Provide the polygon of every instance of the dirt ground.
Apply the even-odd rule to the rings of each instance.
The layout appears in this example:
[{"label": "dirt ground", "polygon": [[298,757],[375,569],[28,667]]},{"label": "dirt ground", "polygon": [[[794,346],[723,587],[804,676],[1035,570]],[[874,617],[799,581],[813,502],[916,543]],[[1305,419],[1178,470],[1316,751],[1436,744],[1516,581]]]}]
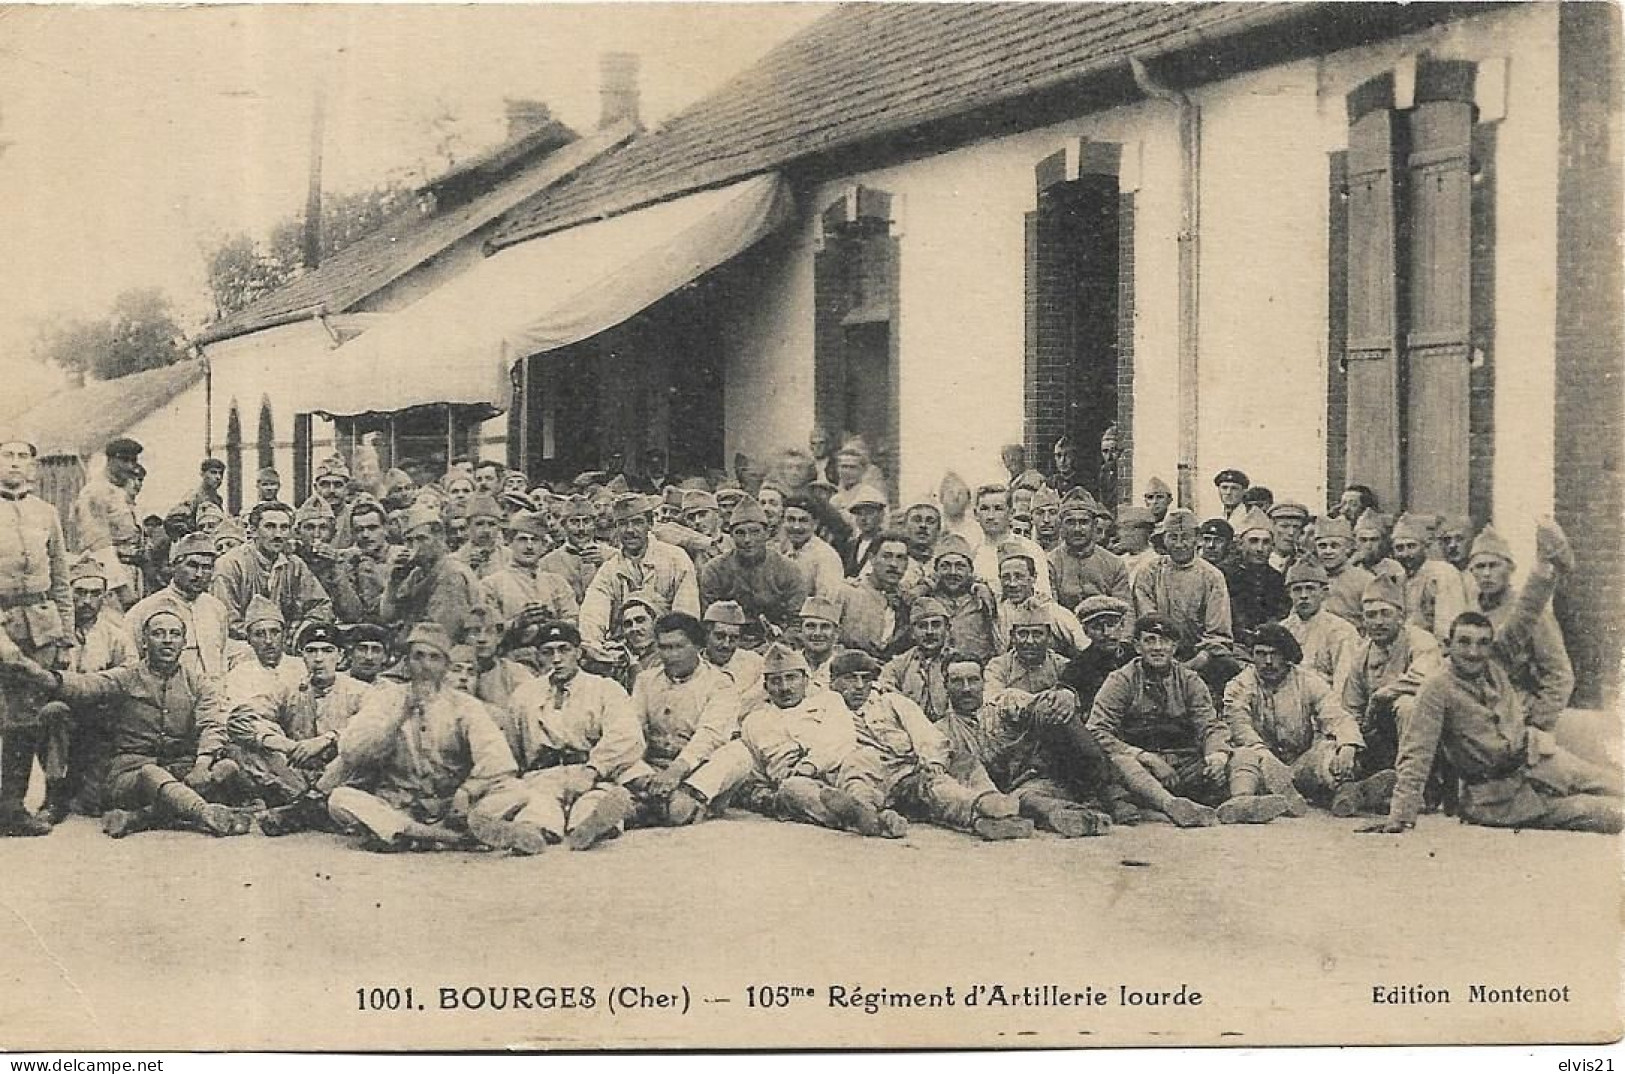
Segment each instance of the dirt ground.
[{"label": "dirt ground", "polygon": [[[639,831],[584,854],[558,849],[532,860],[484,854],[372,855],[331,834],[216,840],[186,833],[145,833],[114,843],[89,820],[73,819],[47,838],[0,843],[0,1044],[9,1049],[323,1048],[329,1049],[880,1045],[1059,1045],[1603,1039],[1620,1033],[1620,841],[1596,835],[1479,830],[1430,815],[1407,837],[1352,835],[1356,823],[1322,815],[1252,828],[1135,827],[1093,839],[990,844],[923,826],[894,843],[738,815],[683,831]],[[1056,986],[1093,1006],[966,1006],[973,985]],[[831,987],[853,994],[955,990],[953,1006],[863,1009],[830,1003]],[[1488,1005],[1467,1001],[1470,985],[1569,987],[1567,1003]],[[1374,985],[1449,990],[1450,1005],[1374,1005]],[[413,1009],[358,1011],[357,989],[410,988]],[[504,995],[506,1010],[443,1009],[443,996]],[[1125,1006],[1123,992],[1179,993],[1202,1002]],[[777,1008],[750,1007],[747,986],[789,986]],[[515,988],[528,989],[529,1009],[513,1009]]]}]

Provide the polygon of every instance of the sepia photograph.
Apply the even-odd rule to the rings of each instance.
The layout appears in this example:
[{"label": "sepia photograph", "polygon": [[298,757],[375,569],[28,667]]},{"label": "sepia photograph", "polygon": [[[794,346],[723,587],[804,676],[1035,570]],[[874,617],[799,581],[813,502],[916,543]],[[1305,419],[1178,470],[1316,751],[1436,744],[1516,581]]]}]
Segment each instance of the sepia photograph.
[{"label": "sepia photograph", "polygon": [[1625,343],[1622,8],[1613,2],[870,2],[0,5],[0,1052],[90,1057],[9,1070],[162,1072],[83,1065],[100,1052],[365,1054],[1577,1045],[1539,1070],[1608,1071],[1625,1027],[1624,859]]}]

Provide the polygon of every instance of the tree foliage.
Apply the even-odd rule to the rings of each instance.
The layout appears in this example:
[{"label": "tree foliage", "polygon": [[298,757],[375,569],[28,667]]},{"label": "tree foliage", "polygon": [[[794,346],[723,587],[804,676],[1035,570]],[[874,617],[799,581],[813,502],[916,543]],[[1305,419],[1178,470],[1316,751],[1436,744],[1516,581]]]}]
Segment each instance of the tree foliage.
[{"label": "tree foliage", "polygon": [[[300,216],[283,220],[274,226],[263,244],[242,233],[229,235],[206,254],[206,267],[216,318],[229,316],[306,272],[303,244],[304,218]],[[374,231],[411,204],[415,195],[408,187],[393,183],[363,191],[323,196],[320,254],[324,260]]]},{"label": "tree foliage", "polygon": [[108,380],[170,365],[186,357],[182,333],[174,318],[171,302],[159,288],[138,288],[123,292],[116,298],[110,312],[102,318],[70,318],[48,326],[41,331],[37,357],[73,375]]}]

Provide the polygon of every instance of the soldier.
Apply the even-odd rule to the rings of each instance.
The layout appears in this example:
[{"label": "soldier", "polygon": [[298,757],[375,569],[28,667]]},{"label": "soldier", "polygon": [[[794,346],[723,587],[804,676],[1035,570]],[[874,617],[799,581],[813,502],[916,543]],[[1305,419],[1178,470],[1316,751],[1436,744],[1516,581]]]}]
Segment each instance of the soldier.
[{"label": "soldier", "polygon": [[138,466],[143,446],[131,438],[118,438],[108,442],[104,449],[105,465],[103,474],[89,478],[80,491],[70,515],[69,531],[75,548],[95,556],[108,574],[109,588],[121,609],[127,609],[140,598],[139,581],[134,572],[141,562],[142,532],[136,511],[124,488]]},{"label": "soldier", "polygon": [[1338,817],[1386,810],[1394,782],[1394,764],[1399,737],[1410,718],[1421,683],[1441,670],[1442,659],[1438,643],[1431,634],[1405,621],[1405,600],[1398,580],[1385,574],[1373,580],[1363,598],[1363,640],[1355,646],[1345,668],[1340,700],[1346,716],[1355,720],[1366,743],[1360,759],[1362,780],[1342,787],[1331,809]]},{"label": "soldier", "polygon": [[1322,519],[1317,523],[1314,542],[1315,554],[1328,579],[1328,590],[1325,611],[1344,619],[1357,627],[1362,623],[1361,607],[1364,590],[1375,577],[1372,572],[1353,561],[1354,542],[1352,526],[1342,518],[1330,517]]},{"label": "soldier", "polygon": [[1251,486],[1250,480],[1244,472],[1237,469],[1223,469],[1214,475],[1213,482],[1218,491],[1222,507],[1223,518],[1234,526],[1246,515],[1247,506],[1244,502],[1244,495]]},{"label": "soldier", "polygon": [[642,761],[646,746],[643,731],[626,692],[615,681],[581,670],[582,645],[579,632],[569,623],[552,623],[543,628],[537,647],[549,664],[549,674],[521,686],[510,700],[510,716],[519,727],[522,753],[519,763],[525,798],[522,807],[506,814],[519,827],[541,832],[550,842],[566,842],[572,850],[585,850],[604,838],[620,832],[633,811],[634,800],[624,784],[653,774]]},{"label": "soldier", "polygon": [[1463,574],[1464,579],[1469,577],[1470,548],[1474,535],[1470,521],[1464,516],[1446,516],[1441,523],[1437,535],[1437,545],[1440,559],[1454,567]]},{"label": "soldier", "polygon": [[1027,555],[1011,551],[999,563],[1000,598],[998,604],[998,620],[1000,635],[1009,638],[1013,624],[1030,616],[1036,616],[1049,623],[1054,646],[1065,656],[1071,657],[1088,646],[1088,639],[1072,612],[1052,599],[1046,599],[1036,593],[1036,565]]},{"label": "soldier", "polygon": [[531,833],[504,823],[502,816],[524,800],[515,780],[515,762],[500,732],[479,700],[450,688],[446,678],[452,641],[436,622],[413,625],[406,637],[406,682],[381,681],[368,688],[360,708],[340,733],[337,760],[325,770],[317,789],[328,793],[328,813],[341,830],[364,833],[363,848],[382,852],[463,847],[475,842],[521,853],[538,853],[546,847]]},{"label": "soldier", "polygon": [[483,579],[507,566],[509,561],[509,552],[502,542],[502,529],[505,517],[502,508],[492,496],[481,493],[469,498],[464,505],[469,527],[467,541],[452,554],[471,568],[479,578]]},{"label": "soldier", "polygon": [[805,662],[810,684],[817,689],[829,689],[829,665],[834,655],[843,648],[838,644],[843,610],[839,603],[825,598],[808,597],[800,610],[799,630],[796,635],[799,639],[799,651]]},{"label": "soldier", "polygon": [[578,604],[583,600],[588,586],[599,568],[615,552],[612,548],[598,543],[595,537],[595,515],[592,503],[587,497],[577,495],[565,501],[562,523],[565,533],[565,542],[542,557],[539,566],[541,571],[555,574],[564,579],[571,589]]},{"label": "soldier", "polygon": [[[74,641],[75,612],[70,590],[66,543],[56,509],[30,492],[37,470],[37,450],[34,444],[14,439],[0,443],[0,624],[0,663],[31,662],[48,670],[69,665]],[[3,685],[0,697],[0,836],[40,836],[51,832],[48,817],[31,815],[24,806],[36,754],[45,743],[45,697],[25,680]],[[122,562],[108,568],[108,556],[95,556],[106,572],[127,579]]]},{"label": "soldier", "polygon": [[986,774],[994,788],[1016,799],[1019,814],[1034,821],[1038,827],[1071,838],[1101,835],[1111,828],[1111,819],[1093,806],[1106,791],[1110,772],[1095,736],[1085,728],[1075,695],[1063,688],[1032,693],[1017,689],[999,690],[989,699],[981,665],[965,654],[955,653],[948,658],[948,686],[951,710],[937,725],[950,741],[949,773],[968,786],[979,786],[979,773]]},{"label": "soldier", "polygon": [[[40,713],[50,732],[42,757],[42,769],[46,777],[45,813],[52,824],[59,824],[72,812],[99,817],[103,811],[103,791],[112,754],[111,722],[103,706],[88,706],[76,712],[61,702],[52,702]],[[127,637],[122,619],[108,603],[105,570],[95,557],[85,554],[69,570],[69,583],[74,615],[73,636],[66,670],[81,674],[102,671],[132,663],[138,658]]]},{"label": "soldier", "polygon": [[1523,586],[1512,586],[1510,579],[1514,565],[1509,545],[1487,524],[1473,542],[1469,563],[1475,591],[1473,609],[1485,615],[1495,629],[1494,655],[1519,696],[1520,705],[1530,725],[1551,731],[1569,702],[1574,686],[1574,675],[1563,636],[1548,602],[1561,574],[1570,568],[1573,559],[1564,534],[1554,521],[1546,521],[1537,528],[1537,562]]},{"label": "soldier", "polygon": [[728,531],[733,543],[733,550],[710,560],[699,572],[700,603],[707,608],[717,601],[729,600],[739,604],[748,619],[763,620],[781,631],[792,627],[809,592],[807,580],[798,566],[767,546],[767,518],[754,499],[745,498],[734,510],[728,521]]},{"label": "soldier", "polygon": [[1251,654],[1254,661],[1226,686],[1222,709],[1235,751],[1229,770],[1229,790],[1232,797],[1267,793],[1281,796],[1288,802],[1288,815],[1301,816],[1307,812],[1306,798],[1324,806],[1341,785],[1353,779],[1358,752],[1365,745],[1356,722],[1343,710],[1325,680],[1301,667],[1302,651],[1289,631],[1278,623],[1262,624],[1252,635]]},{"label": "soldier", "polygon": [[538,622],[561,620],[575,622],[579,613],[579,604],[569,584],[562,575],[541,569],[541,561],[548,548],[549,536],[545,513],[518,512],[508,522],[507,564],[483,576],[482,587],[486,602],[496,609],[501,619],[510,622],[527,619]]},{"label": "soldier", "polygon": [[1082,711],[1088,712],[1096,694],[1108,675],[1131,660],[1135,654],[1133,648],[1122,640],[1123,622],[1129,611],[1129,604],[1115,597],[1098,594],[1087,598],[1078,606],[1077,616],[1089,644],[1066,664],[1059,676],[1059,684],[1071,690],[1077,697]]},{"label": "soldier", "polygon": [[843,507],[853,520],[854,530],[848,543],[841,549],[844,575],[850,579],[859,577],[878,549],[883,534],[887,504],[884,495],[870,485],[858,485],[844,494],[844,501],[838,505],[833,497],[831,503]]},{"label": "soldier", "polygon": [[1052,447],[1052,472],[1046,483],[1064,499],[1074,488],[1086,486],[1086,482],[1076,464],[1076,451],[1070,436],[1063,435],[1056,440]]},{"label": "soldier", "polygon": [[392,655],[390,646],[391,634],[385,627],[372,623],[361,623],[350,627],[343,634],[348,660],[347,674],[358,682],[370,685],[390,666]]},{"label": "soldier", "polygon": [[1061,546],[1060,517],[1062,501],[1056,492],[1046,484],[1034,493],[1031,508],[1033,519],[1033,538],[1048,555]]},{"label": "soldier", "polygon": [[[1009,552],[1023,552],[1036,564],[1048,562],[1041,548],[1031,539],[1012,534],[1009,530],[1009,494],[1005,486],[985,485],[976,490],[975,515],[982,532],[981,542],[972,554],[972,564],[977,577],[990,580],[998,577],[999,561]],[[1045,597],[1054,597],[1048,570],[1044,570],[1035,580],[1037,591]]]},{"label": "soldier", "polygon": [[782,526],[783,540],[778,551],[801,569],[809,595],[828,597],[844,583],[845,569],[839,551],[816,534],[816,513],[814,503],[804,494],[793,494],[785,498]]},{"label": "soldier", "polygon": [[1417,520],[1408,514],[1400,519],[1390,536],[1393,557],[1405,570],[1404,589],[1406,598],[1407,620],[1443,640],[1456,616],[1466,609],[1466,596],[1460,571],[1441,560],[1427,558],[1431,540]]},{"label": "soldier", "polygon": [[1401,833],[1413,828],[1437,753],[1441,750],[1462,783],[1460,810],[1463,821],[1494,827],[1553,829],[1618,833],[1625,822],[1625,791],[1618,768],[1591,763],[1565,750],[1548,731],[1529,724],[1517,692],[1495,655],[1495,630],[1487,617],[1474,611],[1459,615],[1447,637],[1448,655],[1443,671],[1425,681],[1402,728],[1398,754],[1398,773],[1385,821],[1362,828],[1361,832]]},{"label": "soldier", "polygon": [[840,655],[832,669],[832,686],[852,714],[857,746],[840,764],[829,781],[841,794],[824,799],[841,826],[862,835],[897,837],[907,832],[904,813],[992,841],[1030,837],[1033,823],[1020,817],[1017,798],[1000,793],[980,763],[968,758],[962,763],[963,779],[952,772],[949,740],[911,700],[893,691],[875,689],[880,662],[856,649]]},{"label": "soldier", "polygon": [[[1132,587],[1134,580],[1141,569],[1163,553],[1151,543],[1155,527],[1152,512],[1144,508],[1125,506],[1118,513],[1116,538],[1110,549],[1119,557],[1128,573]],[[1158,543],[1163,543],[1159,535]]]},{"label": "soldier", "polygon": [[88,674],[43,672],[35,665],[35,683],[72,705],[105,704],[112,717],[113,757],[109,766],[107,810],[103,815],[103,831],[114,839],[157,826],[200,830],[216,836],[237,836],[247,832],[250,818],[208,798],[224,797],[240,775],[238,766],[221,755],[227,744],[226,714],[218,682],[181,659],[186,646],[186,625],[175,612],[159,607],[142,619],[131,615],[129,625],[140,639],[141,663]]},{"label": "soldier", "polygon": [[915,704],[933,721],[947,715],[949,707],[946,679],[947,644],[949,632],[948,609],[939,599],[928,596],[915,600],[910,609],[910,636],[913,646],[887,662],[879,671],[878,682],[881,687],[901,694]]},{"label": "soldier", "polygon": [[1229,589],[1222,571],[1196,556],[1196,517],[1186,509],[1170,510],[1165,522],[1166,553],[1141,569],[1134,578],[1132,608],[1137,618],[1153,614],[1164,617],[1177,630],[1176,658],[1219,689],[1240,668],[1232,654],[1233,639]]},{"label": "soldier", "polygon": [[1254,510],[1246,514],[1236,528],[1241,555],[1224,571],[1230,599],[1232,636],[1246,638],[1253,629],[1264,623],[1278,621],[1289,613],[1291,605],[1283,575],[1268,562],[1275,546],[1274,523],[1260,511]]},{"label": "soldier", "polygon": [[307,622],[333,620],[333,607],[331,598],[302,559],[287,553],[296,513],[284,504],[258,504],[251,513],[254,540],[233,550],[216,563],[211,592],[227,609],[230,636],[239,640],[244,637],[243,616],[253,595],[259,594],[274,602],[297,634]]},{"label": "soldier", "polygon": [[361,499],[350,506],[350,527],[353,545],[339,552],[337,571],[342,578],[332,592],[336,612],[341,622],[383,624],[382,603],[393,568],[392,562],[398,547],[389,543],[388,518],[383,506],[371,499]]},{"label": "soldier", "polygon": [[762,658],[757,653],[741,647],[742,632],[747,622],[743,609],[734,601],[718,601],[707,607],[703,621],[707,633],[703,655],[706,662],[729,675],[741,697],[741,712],[747,712],[766,701],[761,679]]},{"label": "soldier", "polygon": [[1340,694],[1341,688],[1341,669],[1360,641],[1358,630],[1346,620],[1323,609],[1328,595],[1327,575],[1318,562],[1306,557],[1292,563],[1287,572],[1286,583],[1293,610],[1282,622],[1301,648],[1303,666],[1321,676]]},{"label": "soldier", "polygon": [[336,757],[340,734],[363,703],[368,686],[339,671],[340,635],[331,623],[309,623],[295,641],[302,673],[296,680],[269,680],[268,689],[233,705],[227,725],[233,743],[223,752],[238,764],[271,809],[258,818],[262,833],[273,837],[327,825],[327,798],[317,787],[327,765]]},{"label": "soldier", "polygon": [[[1175,660],[1180,630],[1168,617],[1154,613],[1140,616],[1133,631],[1139,656],[1107,677],[1096,696],[1087,722],[1116,771],[1128,809],[1116,809],[1123,820],[1146,819],[1140,811],[1163,816],[1182,828],[1224,823],[1264,823],[1286,814],[1291,805],[1279,795],[1229,796],[1229,773],[1249,760],[1246,750],[1231,747],[1229,729],[1216,711],[1210,693],[1201,678]],[[1207,803],[1222,803],[1217,812]]]},{"label": "soldier", "polygon": [[1223,572],[1231,567],[1235,559],[1234,539],[1235,531],[1229,522],[1222,518],[1210,518],[1202,523],[1198,530],[1199,552],[1202,559],[1218,568]]},{"label": "soldier", "polygon": [[446,529],[439,513],[426,505],[413,505],[402,524],[407,547],[396,551],[388,584],[380,602],[380,612],[385,622],[408,624],[435,622],[450,637],[460,630],[469,610],[483,602],[483,595],[478,578],[466,562],[451,555],[446,542]]},{"label": "soldier", "polygon": [[1172,490],[1160,477],[1153,476],[1148,482],[1142,498],[1144,508],[1151,513],[1155,531],[1160,533],[1162,524],[1173,501]]},{"label": "soldier", "polygon": [[255,479],[256,495],[256,503],[272,503],[279,502],[282,482],[281,478],[277,470],[272,467],[265,467],[257,471]]},{"label": "soldier", "polygon": [[1302,538],[1310,518],[1307,506],[1293,501],[1284,501],[1271,507],[1268,512],[1268,516],[1274,527],[1274,547],[1269,560],[1269,565],[1276,570],[1283,573],[1303,555]]},{"label": "soldier", "polygon": [[279,693],[284,687],[294,686],[305,677],[305,665],[299,658],[288,655],[285,643],[286,626],[280,608],[257,593],[251,600],[243,618],[245,638],[250,652],[230,667],[223,680],[225,702],[228,708],[247,701],[256,695]]},{"label": "soldier", "polygon": [[[207,537],[193,533],[174,543],[170,550],[171,579],[166,587],[138,602],[124,617],[126,624],[143,622],[159,609],[177,614],[186,628],[182,660],[195,672],[221,679],[228,671],[228,648],[231,644],[228,632],[229,613],[225,605],[210,592],[216,561],[214,547]],[[139,639],[132,626],[126,649],[133,654],[139,652]]]},{"label": "soldier", "polygon": [[468,611],[457,636],[459,647],[468,646],[471,652],[474,679],[468,691],[489,706],[493,718],[508,739],[511,748],[517,758],[520,748],[517,727],[508,718],[508,704],[513,694],[520,686],[536,677],[535,672],[523,663],[503,656],[500,651],[505,633],[503,620],[495,610],[486,606],[475,606]]},{"label": "soldier", "polygon": [[595,574],[582,601],[580,623],[583,650],[590,659],[613,664],[617,657],[608,645],[612,628],[621,621],[623,603],[629,593],[646,589],[657,596],[664,610],[681,611],[697,617],[700,613],[698,585],[692,562],[685,552],[649,536],[656,502],[649,497],[629,493],[614,500],[613,514],[618,528],[620,550],[607,559]]},{"label": "soldier", "polygon": [[1131,599],[1131,588],[1127,569],[1119,558],[1097,544],[1093,515],[1094,501],[1080,491],[1074,491],[1059,508],[1060,544],[1048,552],[1044,566],[1049,575],[1056,600],[1063,608],[1073,609],[1086,598],[1095,595],[1109,595],[1126,602]]},{"label": "soldier", "polygon": [[739,734],[741,696],[731,676],[700,659],[706,632],[699,621],[681,612],[664,615],[654,626],[660,666],[643,672],[636,678],[631,697],[631,709],[641,725],[646,746],[643,760],[648,772],[626,783],[638,804],[637,820],[644,825],[687,825],[703,818],[711,799],[687,783],[692,776],[704,787],[711,786],[714,775],[702,772],[715,753]]},{"label": "soldier", "polygon": [[198,512],[205,504],[223,511],[223,501],[220,491],[225,475],[226,467],[222,460],[214,458],[205,458],[200,464],[200,479],[199,486],[187,500],[188,511],[195,524],[198,520]]},{"label": "soldier", "polygon": [[995,595],[986,585],[974,577],[972,552],[969,545],[958,535],[950,533],[940,539],[934,552],[933,565],[934,584],[930,594],[942,603],[948,614],[949,635],[948,644],[955,651],[969,654],[980,661],[986,661],[1004,650],[1007,638],[1000,632]]}]

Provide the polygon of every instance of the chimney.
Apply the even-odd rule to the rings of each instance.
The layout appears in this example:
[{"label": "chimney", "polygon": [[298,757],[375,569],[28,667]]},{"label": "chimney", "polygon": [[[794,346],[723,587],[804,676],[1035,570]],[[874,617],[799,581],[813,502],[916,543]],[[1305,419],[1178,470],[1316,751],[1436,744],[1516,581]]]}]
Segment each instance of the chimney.
[{"label": "chimney", "polygon": [[554,122],[547,104],[538,100],[505,98],[504,102],[507,127],[506,139],[510,141],[539,130]]},{"label": "chimney", "polygon": [[636,53],[609,52],[602,55],[600,62],[601,113],[599,124],[600,130],[625,119],[641,127],[639,90],[638,85],[640,58]]}]

